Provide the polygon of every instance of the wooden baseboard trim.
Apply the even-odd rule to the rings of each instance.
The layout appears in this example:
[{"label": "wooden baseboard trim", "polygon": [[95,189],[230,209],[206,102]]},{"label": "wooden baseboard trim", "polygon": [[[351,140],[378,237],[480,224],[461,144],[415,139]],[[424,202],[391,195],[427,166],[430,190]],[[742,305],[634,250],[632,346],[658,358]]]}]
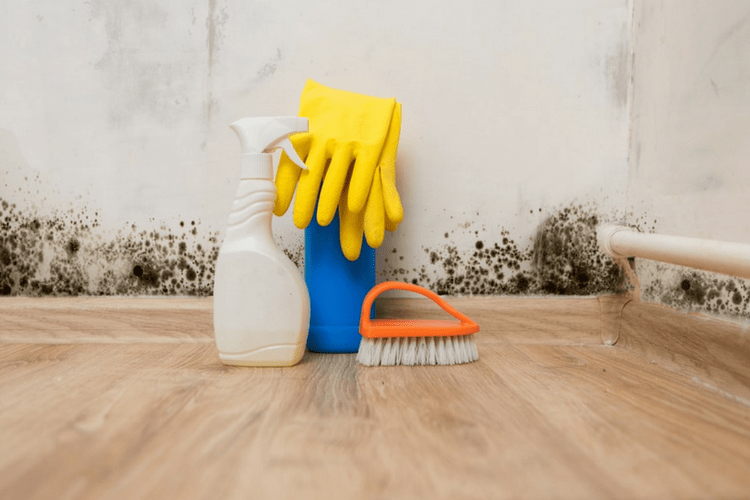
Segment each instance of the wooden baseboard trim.
[{"label": "wooden baseboard trim", "polygon": [[700,315],[682,312],[662,305],[638,301],[629,301],[623,305],[619,325],[619,338],[615,346],[619,349],[626,349],[670,370],[688,377],[698,384],[739,400],[750,406],[750,332],[747,327],[740,324]]}]

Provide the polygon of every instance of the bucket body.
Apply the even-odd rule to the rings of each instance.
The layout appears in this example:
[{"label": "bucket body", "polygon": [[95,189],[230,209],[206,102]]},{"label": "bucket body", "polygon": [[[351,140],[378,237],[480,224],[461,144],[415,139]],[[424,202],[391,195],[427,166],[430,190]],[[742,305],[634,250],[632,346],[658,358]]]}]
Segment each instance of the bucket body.
[{"label": "bucket body", "polygon": [[364,240],[359,258],[352,262],[345,257],[341,249],[339,235],[339,217],[337,213],[332,222],[326,226],[320,226],[314,217],[305,231],[305,278],[310,298],[310,324],[307,342],[307,349],[314,352],[327,353],[349,353],[358,351],[361,338],[359,331],[359,323],[362,305],[367,294],[375,285],[375,251]]}]

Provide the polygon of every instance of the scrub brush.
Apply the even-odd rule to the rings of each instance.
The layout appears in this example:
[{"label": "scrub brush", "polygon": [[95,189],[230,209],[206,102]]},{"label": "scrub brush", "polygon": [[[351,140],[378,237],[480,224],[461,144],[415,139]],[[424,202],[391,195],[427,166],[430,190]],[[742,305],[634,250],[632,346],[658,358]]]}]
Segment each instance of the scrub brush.
[{"label": "scrub brush", "polygon": [[[479,331],[479,325],[455,309],[433,292],[413,284],[389,281],[375,286],[366,296],[363,303],[359,329],[362,337],[357,357],[359,363],[369,366],[414,365],[449,365],[466,363],[478,360],[478,352],[473,334]],[[393,289],[404,290],[418,293],[432,300],[448,313],[460,321],[442,320],[389,319],[370,319],[373,302],[382,292]]]}]

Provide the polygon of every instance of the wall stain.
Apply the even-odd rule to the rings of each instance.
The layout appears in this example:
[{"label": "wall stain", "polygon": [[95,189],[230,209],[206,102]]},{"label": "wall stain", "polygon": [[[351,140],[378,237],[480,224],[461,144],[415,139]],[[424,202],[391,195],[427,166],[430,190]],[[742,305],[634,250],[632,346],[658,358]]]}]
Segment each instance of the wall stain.
[{"label": "wall stain", "polygon": [[[205,231],[197,221],[182,221],[172,229],[163,224],[159,230],[141,228],[131,223],[108,237],[99,230],[99,213],[85,207],[42,216],[31,209],[23,210],[4,200],[0,200],[0,293],[4,295],[42,296],[49,295],[172,295],[211,296],[214,268],[219,249],[218,232]],[[495,239],[472,228],[472,223],[460,225],[459,231],[472,233],[474,240],[462,248],[449,241],[454,230],[443,232],[448,244],[438,248],[423,248],[426,263],[417,268],[403,268],[404,257],[394,248],[385,259],[387,277],[422,285],[440,294],[465,295],[535,294],[584,295],[615,292],[623,278],[620,269],[597,249],[595,233],[598,217],[594,209],[573,205],[553,213],[540,225],[530,245],[522,248],[505,229]],[[281,243],[282,250],[300,269],[304,264],[304,248],[299,244],[290,248]]]},{"label": "wall stain", "polygon": [[145,115],[165,126],[171,127],[192,116],[190,107],[185,105],[189,103],[191,90],[190,83],[198,76],[195,70],[195,56],[189,51],[171,53],[169,58],[160,56],[167,53],[165,47],[170,46],[173,40],[164,35],[174,29],[182,29],[180,18],[161,8],[160,3],[141,0],[120,1],[92,0],[87,2],[89,10],[89,22],[95,33],[101,33],[106,40],[106,49],[98,61],[93,62],[93,68],[97,70],[109,95],[107,109],[109,124],[115,128],[122,127],[137,121],[140,115]]},{"label": "wall stain", "polygon": [[212,294],[214,268],[219,249],[218,232],[211,233],[202,230],[198,221],[180,222],[180,230],[173,230],[164,225],[158,230],[139,229],[136,224],[130,224],[111,237],[105,237],[99,229],[99,213],[86,208],[55,213],[51,215],[40,215],[32,209],[23,210],[0,198],[0,294],[27,296],[128,295],[175,295],[208,296]]},{"label": "wall stain", "polygon": [[643,300],[662,303],[672,308],[684,311],[709,313],[727,317],[750,318],[750,292],[748,280],[656,262],[641,262],[639,266],[639,276],[644,276],[641,280]]},{"label": "wall stain", "polygon": [[605,70],[610,85],[610,89],[612,100],[615,106],[619,108],[625,108],[628,103],[628,92],[631,81],[631,67],[630,65],[632,58],[629,38],[627,33],[623,33],[621,42],[618,45],[614,53],[607,57]]},{"label": "wall stain", "polygon": [[214,58],[218,49],[217,38],[217,31],[216,0],[208,0],[208,14],[206,20],[206,28],[207,32],[206,45],[208,53],[208,76],[210,78],[214,63]]},{"label": "wall stain", "polygon": [[566,295],[589,295],[606,292],[615,292],[623,279],[623,272],[612,260],[601,252],[598,246],[596,233],[599,217],[596,213],[579,206],[567,207],[546,219],[537,231],[532,252],[532,261],[536,286],[544,293]]},{"label": "wall stain", "polygon": [[[470,231],[471,224],[458,226],[477,237],[471,247],[465,249],[449,243],[439,248],[422,248],[430,262],[417,268],[407,269],[397,265],[402,258],[396,249],[384,261],[389,268],[380,274],[384,277],[413,283],[430,289],[441,295],[504,295],[508,294],[537,295],[587,295],[613,293],[619,290],[624,280],[622,270],[599,250],[596,238],[596,228],[599,218],[595,209],[576,204],[557,211],[545,219],[538,228],[531,245],[523,247],[515,241],[507,230],[503,230],[495,237],[480,236],[479,231]],[[444,232],[444,237],[449,240],[450,232]]]},{"label": "wall stain", "polygon": [[[142,229],[133,223],[108,236],[100,230],[99,213],[86,207],[42,215],[34,209],[22,209],[0,198],[0,295],[29,296],[124,295],[165,295],[210,296],[213,290],[214,265],[219,251],[219,233],[203,229],[199,221],[181,221],[176,228]],[[472,224],[461,224],[458,229],[444,231],[445,245],[433,248],[423,247],[425,264],[410,269],[403,267],[404,258],[395,247],[388,252],[381,277],[415,283],[444,295],[594,295],[620,292],[624,279],[621,269],[598,249],[595,231],[600,217],[594,208],[572,205],[555,211],[539,225],[535,235],[526,246],[519,245],[505,229],[495,237],[471,228]],[[659,302],[676,309],[750,318],[750,281],[653,262],[638,261],[638,270],[644,301]],[[304,246],[298,242],[290,247],[281,242],[282,251],[301,269],[304,265]],[[471,243],[460,247],[450,240],[455,230],[475,238]],[[641,231],[654,229],[651,219],[639,218],[637,224]]]},{"label": "wall stain", "polygon": [[302,273],[304,270],[305,255],[304,248],[304,241],[290,245],[286,244],[282,241],[279,241],[277,244],[284,253],[295,265]]},{"label": "wall stain", "polygon": [[280,48],[276,48],[276,56],[267,62],[257,71],[255,81],[261,81],[268,78],[274,74],[278,66],[282,59],[282,54]]},{"label": "wall stain", "polygon": [[213,97],[213,80],[212,75],[218,56],[220,45],[223,38],[223,28],[229,18],[225,4],[220,10],[217,5],[217,0],[208,0],[208,13],[205,25],[206,27],[206,46],[208,54],[206,79],[207,77],[206,114],[207,121],[210,121],[217,105],[216,101]]}]

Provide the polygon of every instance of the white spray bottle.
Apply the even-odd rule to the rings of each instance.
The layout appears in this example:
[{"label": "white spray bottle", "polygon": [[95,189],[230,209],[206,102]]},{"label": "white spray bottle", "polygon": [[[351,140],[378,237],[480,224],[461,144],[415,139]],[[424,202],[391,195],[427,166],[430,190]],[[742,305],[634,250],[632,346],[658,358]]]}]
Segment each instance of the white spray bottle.
[{"label": "white spray bottle", "polygon": [[270,118],[245,118],[230,124],[241,141],[240,181],[228,222],[227,230],[216,263],[214,291],[214,332],[220,358],[224,364],[248,366],[291,366],[299,362],[304,354],[308,334],[310,305],[308,292],[302,274],[277,245],[274,239],[271,226],[276,193],[273,177],[273,150],[280,148],[300,167],[305,168],[287,136],[308,130],[308,119],[296,117],[274,117]]}]

